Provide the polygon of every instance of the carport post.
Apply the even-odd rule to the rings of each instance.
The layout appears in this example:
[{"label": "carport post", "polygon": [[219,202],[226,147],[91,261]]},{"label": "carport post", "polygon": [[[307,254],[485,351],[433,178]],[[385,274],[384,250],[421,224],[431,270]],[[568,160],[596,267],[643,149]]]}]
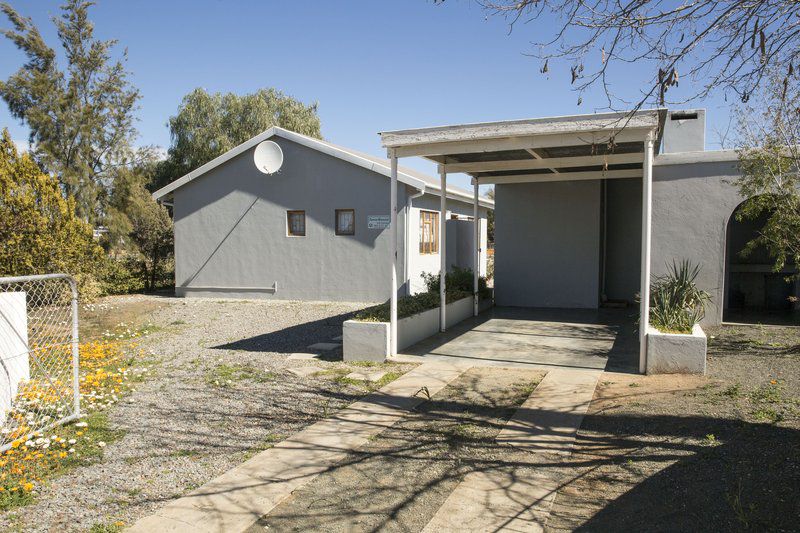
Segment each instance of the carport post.
[{"label": "carport post", "polygon": [[473,316],[477,316],[479,311],[479,293],[478,295],[480,268],[480,229],[479,208],[479,182],[477,178],[474,178],[473,211],[474,248],[473,263]]},{"label": "carport post", "polygon": [[446,255],[446,198],[447,176],[445,165],[439,167],[441,185],[440,196],[440,206],[439,229],[440,236],[439,240],[440,252],[440,332],[446,331],[446,274],[447,270]]},{"label": "carport post", "polygon": [[647,332],[649,325],[650,275],[652,212],[652,186],[653,142],[653,134],[649,133],[645,145],[643,168],[642,223],[641,272],[639,341],[640,339],[639,369],[640,373],[646,373],[647,347]]},{"label": "carport post", "polygon": [[397,348],[398,344],[397,335],[397,227],[397,197],[398,175],[398,163],[396,154],[394,150],[390,148],[389,152],[390,158],[391,177],[390,194],[390,225],[389,229],[390,237],[391,279],[390,312],[390,353],[392,356],[397,355]]}]

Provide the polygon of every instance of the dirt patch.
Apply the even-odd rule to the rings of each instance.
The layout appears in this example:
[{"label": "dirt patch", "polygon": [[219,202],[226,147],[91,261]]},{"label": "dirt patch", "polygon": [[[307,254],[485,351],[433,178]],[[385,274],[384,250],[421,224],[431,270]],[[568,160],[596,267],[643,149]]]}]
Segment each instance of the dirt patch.
[{"label": "dirt patch", "polygon": [[140,295],[104,297],[94,302],[82,304],[79,310],[79,333],[81,341],[91,340],[101,338],[114,332],[115,334],[126,333],[128,337],[155,330],[155,315],[157,311],[169,305],[174,299]]},{"label": "dirt patch", "polygon": [[800,328],[728,326],[709,331],[708,376],[651,376],[603,374],[579,435],[572,461],[563,468],[568,480],[559,492],[547,526],[549,530],[619,531],[624,530],[726,530],[796,530],[800,507],[800,350]]},{"label": "dirt patch", "polygon": [[528,397],[543,376],[542,372],[493,368],[475,368],[469,370],[408,416],[378,436],[334,468],[299,490],[251,528],[251,532],[269,530],[288,531],[420,531],[433,516],[453,489],[469,471],[520,464],[516,450],[496,444],[494,439],[518,405]]}]

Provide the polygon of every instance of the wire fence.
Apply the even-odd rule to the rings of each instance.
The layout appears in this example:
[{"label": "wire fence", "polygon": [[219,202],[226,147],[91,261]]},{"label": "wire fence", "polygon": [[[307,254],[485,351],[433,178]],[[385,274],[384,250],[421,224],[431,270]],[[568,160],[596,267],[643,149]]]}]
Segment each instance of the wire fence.
[{"label": "wire fence", "polygon": [[80,416],[80,392],[78,370],[78,335],[77,290],[74,280],[66,274],[48,274],[46,275],[0,278],[0,451],[5,451],[17,441],[21,441]]}]

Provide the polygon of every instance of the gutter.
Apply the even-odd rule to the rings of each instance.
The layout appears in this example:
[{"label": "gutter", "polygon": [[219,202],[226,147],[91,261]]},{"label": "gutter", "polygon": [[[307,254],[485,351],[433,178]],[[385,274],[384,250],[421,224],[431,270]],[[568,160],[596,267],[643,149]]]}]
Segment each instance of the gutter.
[{"label": "gutter", "polygon": [[410,231],[410,217],[412,205],[412,200],[421,197],[426,193],[424,185],[416,193],[407,197],[405,224],[405,237],[404,256],[405,262],[404,269],[404,276],[406,280],[406,294],[411,295],[410,277],[411,263],[411,255],[409,239]]}]

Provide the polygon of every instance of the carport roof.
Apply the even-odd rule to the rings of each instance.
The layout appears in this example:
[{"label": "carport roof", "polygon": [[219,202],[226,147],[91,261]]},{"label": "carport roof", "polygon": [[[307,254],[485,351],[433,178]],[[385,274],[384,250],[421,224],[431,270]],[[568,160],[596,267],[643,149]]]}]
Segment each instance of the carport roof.
[{"label": "carport roof", "polygon": [[435,162],[447,173],[463,172],[476,178],[481,184],[633,177],[641,177],[645,141],[652,135],[657,148],[667,109],[655,109],[630,112],[591,114],[455,125],[380,132],[382,145],[399,157],[420,156]]}]

